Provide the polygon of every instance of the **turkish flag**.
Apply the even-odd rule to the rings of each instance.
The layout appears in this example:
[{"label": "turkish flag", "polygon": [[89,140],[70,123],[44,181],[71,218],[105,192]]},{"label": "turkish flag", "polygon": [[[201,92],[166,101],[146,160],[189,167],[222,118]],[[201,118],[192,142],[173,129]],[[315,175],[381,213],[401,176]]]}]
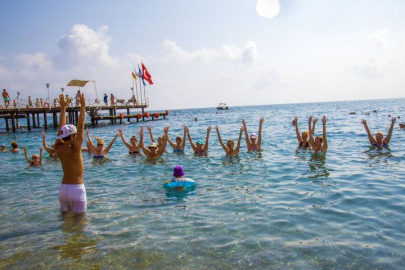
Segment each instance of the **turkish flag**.
[{"label": "turkish flag", "polygon": [[151,76],[146,68],[142,62],[142,67],[143,79],[146,80],[151,86],[153,83],[153,82],[151,78],[153,76]]}]

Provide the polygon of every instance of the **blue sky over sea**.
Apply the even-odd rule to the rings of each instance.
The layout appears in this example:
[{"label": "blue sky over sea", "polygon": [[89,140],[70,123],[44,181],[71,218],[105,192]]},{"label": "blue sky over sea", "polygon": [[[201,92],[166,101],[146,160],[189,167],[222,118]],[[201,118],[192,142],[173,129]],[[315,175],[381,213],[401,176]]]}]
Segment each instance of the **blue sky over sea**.
[{"label": "blue sky over sea", "polygon": [[[167,109],[206,107],[216,106],[220,102],[226,102],[231,106],[242,105],[330,101],[364,99],[403,98],[405,64],[405,2],[397,0],[375,1],[358,0],[350,1],[293,0],[205,1],[29,1],[0,1],[0,87],[7,89],[13,98],[19,90],[22,96],[47,97],[45,82],[50,84],[51,98],[60,93],[60,88],[65,87],[65,93],[73,95],[77,89],[65,85],[72,79],[95,80],[99,94],[112,92],[119,98],[130,98],[132,83],[131,72],[142,60],[151,73],[154,85],[145,87],[152,109]],[[90,85],[82,89],[89,98],[95,98],[94,90]]]}]

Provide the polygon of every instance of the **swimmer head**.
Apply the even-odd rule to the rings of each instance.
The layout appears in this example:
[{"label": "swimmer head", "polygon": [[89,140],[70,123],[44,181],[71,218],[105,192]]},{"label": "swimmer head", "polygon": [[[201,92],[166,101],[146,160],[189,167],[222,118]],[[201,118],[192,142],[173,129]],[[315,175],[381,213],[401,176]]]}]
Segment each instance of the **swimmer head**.
[{"label": "swimmer head", "polygon": [[403,129],[405,128],[405,125],[402,121],[400,124],[399,122],[399,126],[402,130]]},{"label": "swimmer head", "polygon": [[321,145],[323,141],[323,137],[321,136],[317,136],[315,139],[315,145],[317,146]]},{"label": "swimmer head", "polygon": [[6,150],[6,145],[5,144],[1,144],[0,148],[1,146],[0,150],[2,151]]},{"label": "swimmer head", "polygon": [[255,133],[251,133],[250,136],[250,140],[253,142],[257,141],[256,140],[256,134]]},{"label": "swimmer head", "polygon": [[202,150],[204,145],[202,140],[197,140],[196,144],[197,148],[197,149]]},{"label": "swimmer head", "polygon": [[303,141],[307,141],[309,136],[309,132],[307,131],[303,131],[301,137]]},{"label": "swimmer head", "polygon": [[76,126],[69,124],[66,125],[62,126],[61,130],[60,130],[61,132],[59,136],[57,136],[57,139],[61,139],[66,142],[76,138],[77,132]]},{"label": "swimmer head", "polygon": [[183,167],[180,165],[176,165],[175,167],[174,165],[174,169],[173,176],[176,177],[180,177],[185,175],[184,170],[183,172]]},{"label": "swimmer head", "polygon": [[227,140],[226,144],[228,148],[229,149],[233,149],[234,147],[234,140],[230,139],[231,140]]},{"label": "swimmer head", "polygon": [[378,131],[375,136],[376,138],[376,140],[379,144],[380,143],[383,141],[383,136],[384,136],[383,132],[379,131]]},{"label": "swimmer head", "polygon": [[157,144],[153,142],[149,145],[149,151],[150,149],[151,153],[156,153],[157,151]]},{"label": "swimmer head", "polygon": [[176,142],[178,146],[180,146],[182,142],[182,138],[179,136],[176,137]]},{"label": "swimmer head", "polygon": [[39,159],[38,155],[33,155],[32,157],[32,161],[34,165],[38,165],[39,163]]}]

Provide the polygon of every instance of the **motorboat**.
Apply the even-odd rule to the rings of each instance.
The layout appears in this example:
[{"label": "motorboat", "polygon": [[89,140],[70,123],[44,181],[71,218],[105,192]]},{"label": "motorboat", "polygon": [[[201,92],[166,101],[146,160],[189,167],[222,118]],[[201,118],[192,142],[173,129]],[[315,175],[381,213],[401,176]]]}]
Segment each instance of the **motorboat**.
[{"label": "motorboat", "polygon": [[216,108],[219,110],[228,110],[228,106],[224,103],[219,103],[218,107]]}]

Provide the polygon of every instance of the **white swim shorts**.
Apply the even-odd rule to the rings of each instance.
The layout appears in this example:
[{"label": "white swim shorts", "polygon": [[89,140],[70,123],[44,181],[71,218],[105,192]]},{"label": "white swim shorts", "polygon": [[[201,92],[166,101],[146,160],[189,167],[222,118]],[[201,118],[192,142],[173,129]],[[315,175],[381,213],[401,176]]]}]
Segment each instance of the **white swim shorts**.
[{"label": "white swim shorts", "polygon": [[66,212],[71,211],[75,213],[82,213],[86,212],[87,208],[87,204],[86,191],[84,184],[68,185],[70,184],[61,184],[59,192],[59,199],[61,207],[61,212]]}]

